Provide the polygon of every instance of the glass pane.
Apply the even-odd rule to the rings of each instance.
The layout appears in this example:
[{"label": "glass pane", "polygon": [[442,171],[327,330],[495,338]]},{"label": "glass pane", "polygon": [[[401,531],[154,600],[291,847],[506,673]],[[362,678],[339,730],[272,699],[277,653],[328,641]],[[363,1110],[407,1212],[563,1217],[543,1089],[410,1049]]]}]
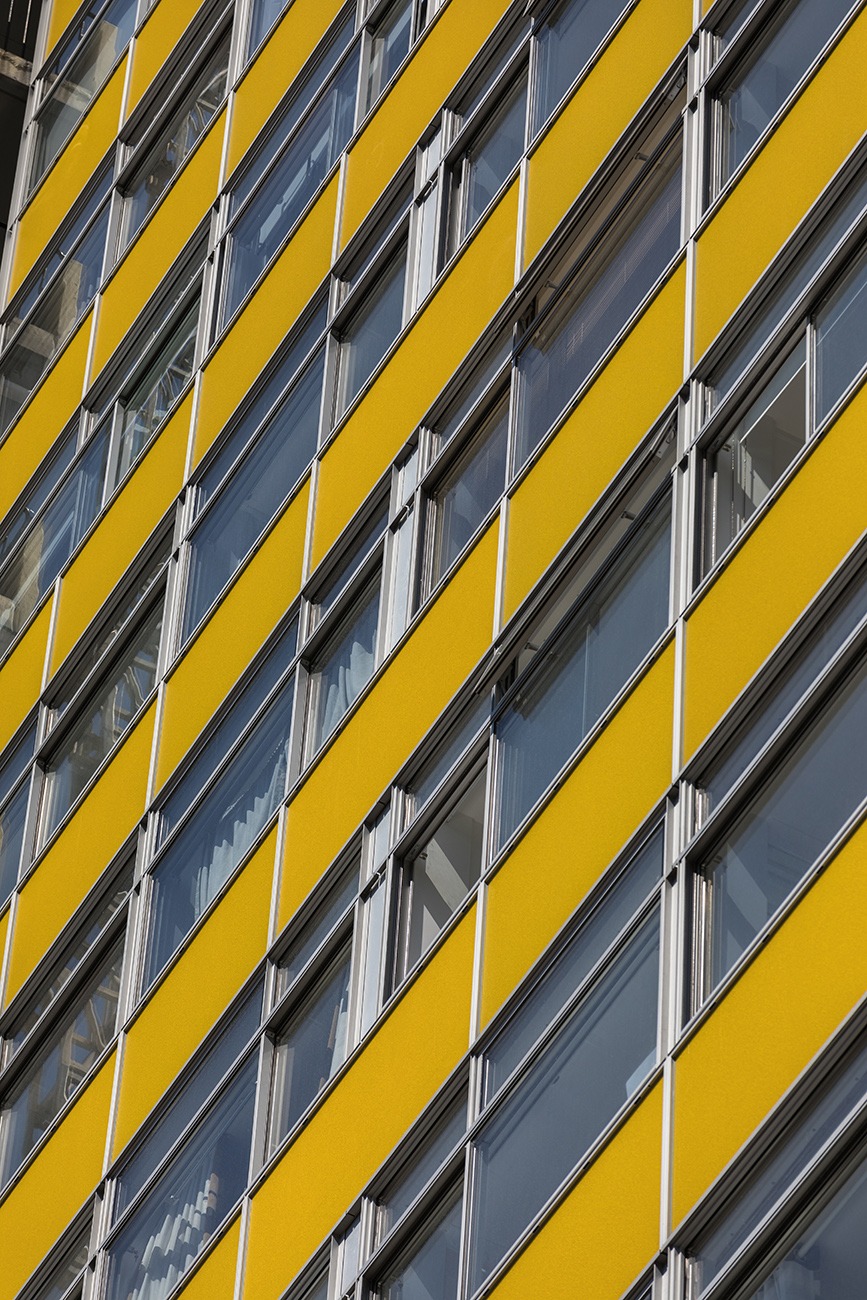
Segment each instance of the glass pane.
[{"label": "glass pane", "polygon": [[383,952],[386,940],[385,930],[387,893],[384,875],[379,880],[370,895],[365,898],[362,909],[364,929],[364,956],[360,979],[361,992],[360,999],[359,1036],[363,1036],[372,1025],[380,1009],[382,992],[382,974]]},{"label": "glass pane", "polygon": [[460,1098],[439,1123],[433,1133],[412,1157],[408,1166],[388,1187],[378,1200],[377,1233],[377,1244],[381,1243],[428,1183],[466,1132],[466,1097],[462,1093]]},{"label": "glass pane", "polygon": [[659,923],[655,915],[549,1044],[518,1087],[492,1116],[476,1143],[477,1178],[471,1218],[473,1248],[470,1269],[471,1291],[479,1287],[576,1165],[585,1152],[641,1084],[656,1060]]},{"label": "glass pane", "polygon": [[184,640],[192,634],[228,581],[233,577],[290,495],[316,452],[325,355],[322,351],[272,413],[246,458],[227,482],[223,492],[191,535],[183,630]]},{"label": "glass pane", "polygon": [[852,0],[799,0],[775,28],[769,41],[744,71],[738,71],[735,82],[721,97],[721,183],[731,176],[757,141],[852,5]]},{"label": "glass pane", "polygon": [[535,109],[535,130],[541,128],[589,60],[625,7],[624,0],[571,0],[563,5],[542,25],[538,38],[537,90]]},{"label": "glass pane", "polygon": [[586,736],[665,629],[668,619],[670,548],[670,507],[667,500],[632,538],[604,582],[587,599],[550,654],[545,654],[497,725],[499,810],[495,847],[504,844]]},{"label": "glass pane", "polygon": [[39,1288],[33,1300],[62,1300],[66,1295],[68,1289],[83,1270],[88,1260],[91,1226],[89,1222],[84,1229],[79,1232],[69,1246],[60,1252],[57,1262]]},{"label": "glass pane", "polygon": [[358,536],[356,541],[351,545],[343,561],[332,574],[325,584],[316,594],[314,602],[318,618],[322,617],[333,605],[352,575],[370,553],[374,545],[380,539],[388,524],[389,512],[387,500]]},{"label": "glass pane", "polygon": [[861,371],[867,361],[867,257],[862,256],[818,316],[816,322],[817,424],[826,417]]},{"label": "glass pane", "polygon": [[23,843],[30,786],[30,781],[26,781],[0,813],[0,908],[4,905],[12,892],[18,879],[20,860]]},{"label": "glass pane", "polygon": [[793,890],[867,794],[867,664],[863,664],[835,697],[826,704],[806,735],[780,764],[749,810],[734,825],[703,868],[708,873],[712,889],[711,982],[716,985]]},{"label": "glass pane", "polygon": [[405,246],[395,261],[378,275],[372,292],[347,327],[341,339],[340,347],[338,392],[336,416],[340,416],[351,403],[398,335],[403,321],[403,304],[407,254]]},{"label": "glass pane", "polygon": [[152,924],[147,964],[146,987],[153,981],[195,923],[236,870],[270,820],[284,796],[295,677],[289,678],[201,803],[168,848],[153,872]]},{"label": "glass pane", "polygon": [[537,986],[485,1052],[484,1105],[488,1105],[511,1074],[580,986],[660,880],[664,863],[664,833],[662,826],[640,850],[616,884],[606,895]]},{"label": "glass pane", "polygon": [[437,438],[438,449],[442,449],[451,439],[460,427],[463,421],[496,374],[505,363],[511,353],[512,341],[511,329],[507,329],[497,338],[469,385],[462,393],[457,404],[449,409],[448,413],[433,425]]},{"label": "glass pane", "polygon": [[257,1056],[253,1056],[176,1156],[108,1249],[107,1300],[161,1300],[175,1287],[225,1219],[247,1186],[255,1092]]},{"label": "glass pane", "polygon": [[365,105],[365,111],[370,109],[390,82],[409,51],[411,38],[413,0],[398,0],[397,4],[391,7],[385,17],[373,31],[370,44],[368,82]]},{"label": "glass pane", "polygon": [[806,338],[800,343],[749,407],[720,447],[708,459],[709,522],[706,543],[706,567],[710,568],[761,505],[806,442]]},{"label": "glass pane", "polygon": [[344,1061],[348,1051],[348,1030],[351,952],[347,947],[317,987],[288,1030],[277,1042],[275,1058],[275,1080],[270,1121],[271,1147],[275,1147],[294,1126],[303,1113]]},{"label": "glass pane", "polygon": [[73,460],[77,447],[78,424],[76,420],[74,427],[66,431],[59,441],[59,445],[50,454],[39,468],[35,482],[31,482],[17,507],[6,516],[0,536],[0,563],[4,560],[59,482]]},{"label": "glass pane", "polygon": [[357,860],[353,860],[349,868],[328,896],[323,906],[304,927],[278,967],[277,988],[278,999],[284,995],[307,966],[310,960],[356,898],[359,884],[359,865]]},{"label": "glass pane", "polygon": [[474,434],[469,454],[461,460],[435,492],[432,499],[434,533],[433,537],[431,585],[432,590],[464,549],[476,530],[491,511],[504,492],[508,438],[509,403],[507,397],[490,416],[485,426]]},{"label": "glass pane", "polygon": [[311,668],[309,688],[312,705],[309,718],[306,750],[308,758],[312,757],[336,727],[374,673],[380,596],[379,580],[361,596],[348,622],[318,664]]},{"label": "glass pane", "polygon": [[182,100],[148,152],[124,195],[122,221],[121,250],[128,245],[193,151],[222,104],[226,92],[229,50],[228,35],[219,44],[186,92]]},{"label": "glass pane", "polygon": [[257,49],[291,0],[253,0],[252,5],[247,53],[249,59]]},{"label": "glass pane", "polygon": [[4,1186],[53,1122],[66,1103],[86,1080],[96,1062],[113,1039],[115,1032],[123,953],[123,942],[116,945],[65,1016],[52,1032],[51,1041],[35,1059],[3,1102],[0,1118],[0,1129],[3,1135],[0,1185]]},{"label": "glass pane", "polygon": [[460,1254],[460,1239],[462,1203],[462,1189],[458,1188],[452,1193],[444,1206],[438,1207],[433,1222],[427,1224],[395,1271],[385,1278],[375,1294],[383,1300],[453,1300],[457,1295]]},{"label": "glass pane", "polygon": [[463,240],[479,221],[522,156],[524,149],[527,84],[525,75],[518,85],[512,88],[505,104],[498,110],[494,121],[488,124],[456,167],[449,240],[449,256],[453,255]]},{"label": "glass pane", "polygon": [[13,746],[5,751],[0,762],[0,804],[4,800],[25,771],[35,751],[36,731],[36,723],[34,720],[26,729]]},{"label": "glass pane", "polygon": [[406,789],[412,800],[413,816],[419,813],[476,734],[490,713],[490,701],[487,691],[460,719],[447,744],[407,784]]},{"label": "glass pane", "polygon": [[578,291],[568,292],[561,304],[533,335],[518,362],[522,398],[519,411],[515,467],[521,466],[577,392],[671,261],[680,246],[681,167],[679,150],[659,164],[632,201],[606,247],[599,249],[591,260],[594,269],[590,281],[580,281]]},{"label": "glass pane", "polygon": [[118,664],[110,668],[108,683],[100,687],[96,699],[88,705],[66,734],[46,765],[39,821],[38,845],[43,846],[134,720],[155,687],[163,612],[161,600],[139,630]]},{"label": "glass pane", "polygon": [[401,930],[402,953],[399,968],[401,975],[405,975],[429,948],[479,878],[481,872],[485,805],[486,769],[483,769],[419,851],[404,866]]}]

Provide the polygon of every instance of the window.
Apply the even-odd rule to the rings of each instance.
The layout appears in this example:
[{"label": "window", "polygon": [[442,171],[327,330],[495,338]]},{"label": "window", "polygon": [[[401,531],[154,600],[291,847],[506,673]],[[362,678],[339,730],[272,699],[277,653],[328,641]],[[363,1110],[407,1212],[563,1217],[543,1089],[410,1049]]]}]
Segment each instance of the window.
[{"label": "window", "polygon": [[31,784],[31,761],[35,751],[37,726],[35,720],[28,723],[23,731],[7,748],[0,762],[0,907],[4,906],[17,882],[24,843]]},{"label": "window", "polygon": [[82,1300],[84,1283],[84,1273],[89,1257],[89,1247],[92,1225],[89,1219],[83,1227],[77,1226],[59,1247],[52,1251],[47,1267],[40,1272],[35,1285],[21,1293],[28,1300]]},{"label": "window", "polygon": [[407,247],[402,245],[390,261],[373,276],[366,293],[362,292],[362,301],[345,326],[340,328],[335,420],[340,418],[355,398],[400,332],[405,318],[405,291],[407,264]]},{"label": "window", "polygon": [[536,92],[534,115],[536,130],[540,129],[550,117],[579,74],[587,65],[625,8],[624,0],[567,0],[557,6],[551,15],[540,24],[536,40]]}]

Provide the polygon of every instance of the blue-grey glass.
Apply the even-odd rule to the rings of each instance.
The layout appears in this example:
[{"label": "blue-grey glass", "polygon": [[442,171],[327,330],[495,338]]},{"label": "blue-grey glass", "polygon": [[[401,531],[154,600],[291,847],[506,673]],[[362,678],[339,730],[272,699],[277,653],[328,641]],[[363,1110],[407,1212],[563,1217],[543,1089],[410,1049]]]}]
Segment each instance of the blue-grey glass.
[{"label": "blue-grey glass", "polygon": [[318,591],[314,602],[320,619],[332,607],[348,580],[359,567],[386,529],[389,517],[389,505],[387,499],[362,531],[348,551],[343,561],[330,577],[326,585]]},{"label": "blue-grey glass", "polygon": [[96,433],[67,478],[41,516],[34,521],[7,561],[0,575],[0,657],[7,650],[69,558],[100,509],[108,448],[108,430],[104,427]]},{"label": "blue-grey glass", "polygon": [[0,763],[0,805],[4,801],[27,767],[35,751],[37,725],[35,719],[26,729],[15,743],[3,753]]},{"label": "blue-grey glass", "polygon": [[627,924],[661,877],[664,859],[664,834],[661,826],[638,852],[616,884],[594,910],[539,984],[520,1007],[484,1054],[484,1104],[488,1105],[533,1045],[543,1034]]},{"label": "blue-grey glass", "polygon": [[706,797],[708,813],[722,799],[821,671],[867,614],[867,581],[863,576],[847,589],[840,604],[823,618],[797,658],[765,689],[739,730],[734,746],[699,780]]},{"label": "blue-grey glass", "polygon": [[183,626],[184,641],[192,634],[229,580],[234,576],[288,498],[316,453],[321,395],[324,372],[324,354],[322,350],[273,411],[249,451],[191,534]]},{"label": "blue-grey glass", "polygon": [[625,951],[591,991],[482,1130],[475,1144],[476,1172],[471,1218],[470,1292],[481,1285],[580,1161],[583,1155],[646,1078],[656,1059],[659,946],[659,920],[656,914],[646,922]]},{"label": "blue-grey glass", "polygon": [[863,664],[824,708],[794,750],[774,768],[772,778],[703,865],[712,885],[711,977],[714,987],[779,908],[867,794],[867,664]]},{"label": "blue-grey glass", "polygon": [[327,302],[322,298],[300,332],[280,359],[278,364],[238,421],[223,434],[216,453],[208,462],[207,467],[197,479],[195,509],[198,516],[251,441],[268,414],[287,393],[291,382],[322,333],[327,322]]},{"label": "blue-grey glass", "polygon": [[250,18],[250,24],[247,48],[247,58],[251,57],[267,35],[290,0],[253,0]]},{"label": "blue-grey glass", "polygon": [[708,1233],[697,1242],[692,1251],[700,1293],[706,1291],[715,1278],[787,1193],[790,1187],[857,1106],[862,1103],[867,1092],[867,1048],[863,1047],[828,1087],[823,1087],[798,1114],[797,1124],[790,1127],[786,1137],[752,1176],[741,1180],[733,1197],[715,1217]]},{"label": "blue-grey glass", "polygon": [[351,961],[351,951],[346,948],[296,1016],[287,1032],[278,1039],[275,1051],[275,1083],[273,1108],[270,1120],[271,1148],[275,1147],[294,1126],[303,1113],[344,1061],[347,1055]]},{"label": "blue-grey glass", "polygon": [[393,77],[409,51],[412,31],[413,0],[398,0],[397,4],[392,6],[374,30],[371,36],[368,77],[365,105],[366,110],[371,108]]},{"label": "blue-grey glass", "polygon": [[495,375],[505,363],[511,352],[511,328],[501,333],[484,359],[483,363],[476,372],[469,386],[462,393],[459,402],[450,408],[446,416],[433,425],[437,437],[439,449],[444,447],[454,435],[471,409]]},{"label": "blue-grey glass", "polygon": [[[78,1278],[88,1261],[91,1224],[89,1223],[77,1233],[73,1241],[63,1251],[53,1251],[55,1261],[50,1274],[40,1285],[35,1300],[63,1300],[74,1280]],[[78,1300],[75,1295],[68,1300]]]},{"label": "blue-grey glass", "polygon": [[404,246],[397,258],[382,271],[366,300],[343,332],[340,344],[339,374],[336,417],[340,416],[351,403],[398,335],[402,326],[407,250]]},{"label": "blue-grey glass", "polygon": [[462,222],[453,239],[451,252],[455,251],[460,242],[473,228],[488,208],[504,182],[514,169],[524,151],[527,84],[525,75],[512,90],[506,103],[498,112],[494,121],[486,127],[479,138],[470,146],[467,157],[466,194],[463,200]]},{"label": "blue-grey glass", "polygon": [[664,631],[668,621],[670,550],[670,505],[667,500],[631,539],[605,580],[582,603],[575,618],[539,662],[497,724],[499,812],[495,848],[503,845],[566,763]]},{"label": "blue-grey glass", "polygon": [[35,1057],[3,1100],[0,1115],[4,1137],[0,1170],[0,1186],[4,1186],[84,1081],[115,1035],[123,952],[122,940],[111,951],[59,1024],[55,1025],[43,1050]]},{"label": "blue-grey glass", "polygon": [[107,1250],[108,1275],[106,1300],[162,1300],[179,1282],[236,1204],[247,1184],[254,1109],[257,1058],[254,1054],[187,1140]]},{"label": "blue-grey glass", "polygon": [[823,421],[863,369],[867,360],[867,254],[862,256],[816,317],[816,423]]},{"label": "blue-grey glass", "polygon": [[294,686],[294,675],[280,690],[196,810],[165,851],[153,874],[152,923],[147,955],[145,984],[152,982],[226,882],[231,877],[277,809],[285,793],[288,740],[290,734]]},{"label": "blue-grey glass", "polygon": [[75,425],[66,431],[39,470],[36,478],[28,487],[26,495],[20,498],[18,507],[6,516],[0,536],[0,564],[4,560],[27,527],[30,521],[42,507],[72,462],[76,451],[78,427],[76,420]]},{"label": "blue-grey glass", "polygon": [[113,0],[97,23],[88,27],[86,35],[74,51],[68,44],[56,59],[49,64],[43,75],[44,86],[51,87],[51,96],[39,113],[29,183],[31,189],[37,184],[85,113],[90,103],[110,73],[118,57],[133,33],[138,0]]},{"label": "blue-grey glass", "polygon": [[263,999],[263,985],[260,980],[245,998],[211,1048],[197,1051],[195,1068],[147,1137],[120,1171],[114,1181],[114,1194],[111,1206],[112,1223],[119,1218],[234,1064],[252,1037],[260,1023]]},{"label": "blue-grey glass", "polygon": [[190,765],[161,808],[156,847],[160,847],[239,738],[294,658],[297,641],[297,620],[293,619],[267,657],[257,668],[243,687],[234,694],[228,709],[212,734]]},{"label": "blue-grey glass", "polygon": [[312,713],[308,720],[307,756],[312,757],[332,732],[370,679],[374,671],[380,597],[379,582],[364,593],[348,624],[341,630],[336,641],[327,648],[322,659],[310,669],[311,698],[313,702]]},{"label": "blue-grey glass", "polygon": [[46,291],[29,320],[0,361],[0,436],[9,428],[92,300],[100,282],[110,208],[106,206],[68,261]]},{"label": "blue-grey glass", "polygon": [[26,781],[0,812],[0,908],[4,905],[12,892],[17,881],[25,828],[30,782]]},{"label": "blue-grey glass", "polygon": [[376,1295],[383,1300],[456,1300],[459,1273],[462,1197],[458,1188],[449,1197],[444,1207],[438,1207],[432,1222],[429,1217],[422,1233],[393,1273],[386,1277],[377,1289]]},{"label": "blue-grey glass", "polygon": [[498,406],[483,428],[473,435],[469,455],[461,459],[433,495],[433,534],[431,588],[435,586],[465,548],[470,539],[504,493],[508,436],[508,399]]},{"label": "blue-grey glass", "polygon": [[867,1271],[867,1235],[863,1229],[867,1217],[867,1163],[862,1162],[821,1212],[805,1230],[763,1283],[749,1294],[749,1300],[851,1300],[862,1295]]},{"label": "blue-grey glass", "polygon": [[771,300],[744,336],[739,329],[736,350],[713,377],[708,395],[708,411],[717,406],[732,389],[738,378],[761,345],[798,299],[816,272],[867,204],[867,171],[856,178],[853,188],[843,196],[842,204],[836,208],[829,222],[808,242],[803,257],[772,294]]},{"label": "blue-grey glass", "polygon": [[660,186],[653,194],[646,185],[639,190],[606,245],[589,262],[601,261],[588,284],[584,280],[576,296],[568,291],[563,302],[535,333],[521,353],[518,365],[521,394],[517,435],[516,466],[522,465],[578,391],[674,257],[680,245],[681,172],[679,151],[674,163],[670,158],[657,166],[647,183]]},{"label": "blue-grey glass", "polygon": [[461,717],[454,732],[450,733],[449,742],[406,784],[407,793],[412,796],[414,815],[421,810],[449,772],[490,713],[490,698],[486,691]]},{"label": "blue-grey glass", "polygon": [[359,864],[355,859],[328,896],[324,904],[305,925],[289,949],[286,956],[279,964],[277,988],[278,996],[284,995],[307,966],[309,962],[358,895],[359,879]]},{"label": "blue-grey glass", "polygon": [[731,176],[752,148],[852,6],[852,0],[799,0],[773,29],[769,40],[744,69],[737,71],[734,83],[721,94],[721,185]]},{"label": "blue-grey glass", "polygon": [[625,7],[625,0],[569,0],[542,24],[538,37],[538,67],[534,125],[537,131],[543,126],[574,81],[589,61]]},{"label": "blue-grey glass", "polygon": [[228,242],[225,292],[222,308],[222,323],[231,317],[251,287],[276,253],[293,226],[328,175],[350,137],[354,124],[358,58],[358,46],[339,70],[334,81],[290,142],[233,228]]},{"label": "blue-grey glass", "polygon": [[411,1157],[407,1167],[389,1184],[377,1202],[377,1245],[381,1242],[408,1209],[441,1166],[446,1158],[462,1139],[467,1127],[467,1107],[466,1098],[463,1092],[440,1121],[432,1134]]}]

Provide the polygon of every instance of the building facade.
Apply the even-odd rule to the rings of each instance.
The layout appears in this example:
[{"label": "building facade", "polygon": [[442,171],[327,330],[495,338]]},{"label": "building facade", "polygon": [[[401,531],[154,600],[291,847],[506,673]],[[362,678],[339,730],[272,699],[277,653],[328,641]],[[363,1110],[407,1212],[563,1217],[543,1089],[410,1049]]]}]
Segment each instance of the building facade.
[{"label": "building facade", "polygon": [[0,1300],[454,1300],[581,1296],[599,1300],[856,1300],[867,1279],[867,880],[863,815],[867,790],[867,436],[867,162],[865,0],[45,0],[4,251],[0,420]]}]

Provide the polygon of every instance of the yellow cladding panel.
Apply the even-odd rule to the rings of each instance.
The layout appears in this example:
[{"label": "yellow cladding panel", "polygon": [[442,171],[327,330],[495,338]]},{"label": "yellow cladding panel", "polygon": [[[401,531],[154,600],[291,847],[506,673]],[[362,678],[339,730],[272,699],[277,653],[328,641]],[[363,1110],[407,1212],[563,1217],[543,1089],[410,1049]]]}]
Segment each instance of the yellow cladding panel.
[{"label": "yellow cladding panel", "polygon": [[516,181],[487,220],[324,455],[318,480],[312,564],[318,563],[342,531],[512,288],[517,216],[518,188]]},{"label": "yellow cladding panel", "polygon": [[240,1238],[240,1218],[236,1218],[214,1249],[209,1253],[200,1267],[181,1291],[184,1300],[233,1300],[234,1295],[238,1250]]},{"label": "yellow cladding panel", "polygon": [[53,1136],[0,1208],[0,1242],[6,1243],[0,1275],[0,1300],[12,1300],[91,1193],[101,1177],[114,1074],[115,1056],[113,1052],[75,1103]]},{"label": "yellow cladding panel", "polygon": [[339,178],[334,177],[294,235],[205,368],[203,375],[195,445],[195,460],[199,461],[263,368],[263,359],[270,358],[329,271]]},{"label": "yellow cladding panel", "polygon": [[728,565],[691,614],[686,623],[686,678],[684,758],[692,755],[863,532],[864,525],[863,486],[867,472],[867,440],[863,434],[867,412],[867,389],[862,388]]},{"label": "yellow cladding panel", "polygon": [[52,673],[60,665],[153,531],[156,524],[168,509],[182,485],[192,401],[190,393],[166,426],[76,557],[61,584],[59,606],[52,647]]},{"label": "yellow cladding panel", "polygon": [[201,8],[201,0],[161,0],[151,10],[133,46],[129,89],[125,106],[125,114],[128,118],[154,80],[167,58],[178,42],[189,24]]},{"label": "yellow cladding panel", "polygon": [[450,0],[419,45],[408,65],[386,96],[349,152],[346,188],[339,244],[344,247],[373,207],[387,185],[438,111],[444,100],[509,6],[509,0]]},{"label": "yellow cladding panel", "polygon": [[867,825],[862,825],[686,1046],[676,1064],[675,1087],[673,1221],[676,1225],[704,1192],[860,999],[867,983],[867,950],[863,938],[867,907]]},{"label": "yellow cladding panel", "polygon": [[491,643],[498,529],[494,524],[486,532],[419,625],[289,805],[279,924],[284,925],[362,820]]},{"label": "yellow cladding panel", "polygon": [[[260,846],[148,1003],[129,1031],[124,1051],[118,1118],[113,1147],[116,1158],[260,960],[265,956],[277,834],[276,827]],[[183,1017],[178,1016],[178,1007],[184,1007]]]},{"label": "yellow cladding panel", "polygon": [[863,135],[863,72],[867,59],[867,15],[862,13],[770,138],[697,242],[695,357],[700,357],[809,208]]},{"label": "yellow cladding panel", "polygon": [[[473,907],[402,998],[340,1083],[299,1135],[253,1197],[244,1294],[247,1300],[275,1300],[308,1259],[460,1060],[468,1045],[475,918]],[[287,1231],[287,1206],[291,1206],[291,1231]]]},{"label": "yellow cladding panel", "polygon": [[12,999],[132,830],[144,811],[147,779],[154,726],[155,706],[151,706],[127,735],[99,779],[45,855],[21,891],[15,925],[6,997]]},{"label": "yellow cladding panel", "polygon": [[576,1279],[580,1279],[580,1293],[595,1300],[618,1300],[627,1287],[651,1262],[658,1251],[662,1137],[662,1084],[656,1086],[603,1150],[572,1191],[535,1236],[491,1294],[493,1300],[524,1300],[529,1296],[544,1296],[546,1300],[572,1300],[576,1293]]},{"label": "yellow cladding panel", "polygon": [[4,702],[0,714],[0,750],[4,747],[35,704],[41,689],[50,626],[53,597],[49,598],[0,669],[0,698]]},{"label": "yellow cladding panel", "polygon": [[75,410],[82,396],[92,317],[89,312],[46,377],[0,447],[0,514],[6,511],[26,484]]},{"label": "yellow cladding panel", "polygon": [[667,283],[514,494],[509,506],[504,619],[511,617],[680,386],[682,378],[682,345],[686,281],[685,267],[681,266]]},{"label": "yellow cladding panel", "polygon": [[482,993],[482,1024],[488,1022],[541,954],[634,831],[664,794],[670,783],[675,652],[671,643],[610,721],[567,780],[520,841],[490,883],[487,900]]},{"label": "yellow cladding panel", "polygon": [[51,4],[51,11],[46,48],[46,58],[66,29],[81,7],[81,0],[48,0]]},{"label": "yellow cladding panel", "polygon": [[168,681],[161,730],[157,775],[157,786],[162,785],[291,603],[299,591],[309,488],[309,482],[305,482],[258,551],[235,579],[234,584],[177,665]]},{"label": "yellow cladding panel", "polygon": [[85,184],[114,142],[119,122],[126,63],[126,56],[91,106],[67,145],[63,149],[24,212],[17,232],[9,293],[10,297],[16,291],[43,251]]},{"label": "yellow cladding panel", "polygon": [[322,38],[343,4],[343,0],[295,0],[263,46],[238,87],[233,108],[228,155],[228,173],[232,172],[261,131],[282,96]]},{"label": "yellow cladding panel", "polygon": [[98,375],[201,221],[216,197],[225,118],[224,111],[212,124],[207,134],[150,220],[130,248],[106,290],[100,305],[90,382]]},{"label": "yellow cladding panel", "polygon": [[[524,267],[530,264],[691,35],[692,0],[641,0],[531,156],[528,174]],[[617,86],[618,94],[611,94],[612,86]]]}]

